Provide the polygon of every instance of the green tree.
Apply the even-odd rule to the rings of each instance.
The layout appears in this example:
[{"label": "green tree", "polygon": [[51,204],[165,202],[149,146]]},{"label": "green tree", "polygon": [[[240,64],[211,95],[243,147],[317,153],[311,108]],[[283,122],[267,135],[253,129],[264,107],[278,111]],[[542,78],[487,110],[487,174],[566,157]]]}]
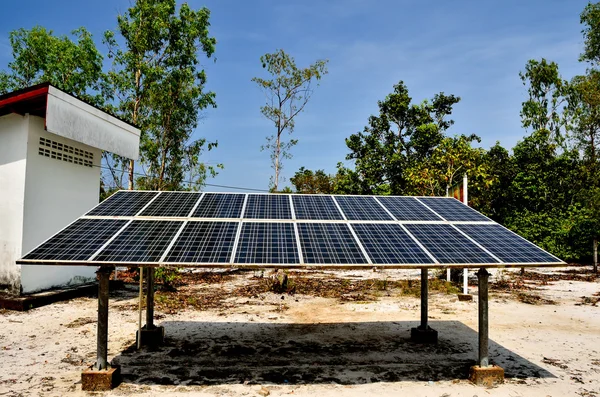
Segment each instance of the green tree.
[{"label": "green tree", "polygon": [[[198,68],[201,53],[209,58],[213,56],[216,40],[208,34],[210,11],[206,8],[194,10],[184,3],[177,11],[175,0],[138,0],[125,14],[118,17],[118,27],[119,39],[112,30],[105,33],[105,41],[109,48],[109,57],[113,59],[113,68],[109,74],[109,79],[116,102],[116,111],[128,120],[140,127],[142,132],[140,145],[141,161],[147,176],[138,179],[139,187],[162,190],[182,189],[186,178],[191,178],[194,183],[202,183],[208,174],[215,176],[216,169],[201,162],[199,157],[203,151],[215,147],[216,143],[209,143],[204,139],[192,140],[192,131],[197,126],[200,110],[216,106],[214,93],[205,90],[206,73]],[[134,165],[132,160],[128,166],[130,189],[134,184]]]},{"label": "green tree", "polygon": [[583,26],[582,32],[584,39],[584,51],[580,56],[580,61],[585,61],[590,63],[594,66],[599,64],[600,58],[600,3],[591,3],[590,1],[583,11],[580,16],[580,22]]},{"label": "green tree", "polygon": [[23,88],[39,83],[48,82],[60,89],[98,105],[103,104],[103,96],[99,93],[102,87],[103,77],[102,67],[103,57],[97,49],[90,33],[82,27],[73,31],[71,35],[75,41],[67,36],[55,36],[52,31],[38,25],[29,30],[23,28],[10,32],[9,37],[13,59],[8,65],[8,71],[0,71],[0,94]]},{"label": "green tree", "polygon": [[281,50],[272,53],[268,53],[260,57],[261,64],[273,78],[265,79],[258,77],[251,79],[265,92],[266,102],[261,108],[261,113],[275,125],[276,133],[267,137],[266,144],[260,148],[269,152],[274,172],[269,185],[274,191],[278,190],[283,164],[283,159],[288,159],[292,157],[290,150],[298,142],[295,138],[285,142],[281,137],[285,131],[292,135],[295,125],[295,118],[306,106],[313,92],[312,83],[321,79],[323,75],[327,74],[327,60],[318,60],[307,68],[298,68],[293,57]]},{"label": "green tree", "polygon": [[470,201],[474,207],[499,223],[504,224],[506,218],[514,209],[513,205],[514,201],[510,189],[516,173],[516,169],[514,165],[514,160],[509,151],[496,142],[496,144],[486,151],[483,157],[487,169],[494,181],[491,185],[487,186],[476,185],[474,186],[469,183]]},{"label": "green tree", "polygon": [[568,133],[570,128],[570,113],[566,112],[570,87],[569,83],[560,76],[558,65],[554,62],[548,62],[545,58],[540,61],[529,59],[524,72],[519,73],[520,78],[528,90],[528,98],[522,105],[521,116],[524,129],[530,128],[534,131],[545,129],[551,132],[551,137],[560,145],[564,147],[569,143]]},{"label": "green tree", "polygon": [[493,184],[493,177],[490,173],[484,158],[485,150],[472,147],[472,142],[480,142],[480,138],[475,135],[466,136],[461,134],[460,136],[443,138],[439,145],[434,149],[431,156],[422,161],[413,163],[408,172],[408,182],[414,192],[420,195],[448,195],[449,189],[454,185],[457,178],[461,178],[464,174],[468,175],[471,186],[481,182],[486,186]]},{"label": "green tree", "polygon": [[409,170],[431,157],[436,147],[443,141],[445,132],[454,122],[446,118],[451,114],[453,106],[460,101],[459,97],[442,93],[436,94],[430,102],[426,100],[418,104],[413,103],[405,84],[401,81],[394,86],[394,91],[383,100],[378,102],[379,115],[370,117],[368,124],[362,132],[350,136],[345,142],[350,150],[346,160],[354,160],[356,174],[352,176],[355,181],[357,176],[361,183],[352,183],[363,194],[412,194],[414,190],[411,184]]},{"label": "green tree", "polygon": [[335,190],[335,176],[329,175],[323,170],[312,171],[301,167],[290,180],[297,193],[314,194],[332,194]]}]

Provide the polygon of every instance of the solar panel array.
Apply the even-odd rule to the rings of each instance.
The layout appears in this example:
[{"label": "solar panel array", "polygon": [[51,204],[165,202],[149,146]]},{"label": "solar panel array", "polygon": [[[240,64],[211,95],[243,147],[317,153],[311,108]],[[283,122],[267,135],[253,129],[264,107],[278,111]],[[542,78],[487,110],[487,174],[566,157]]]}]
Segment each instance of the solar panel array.
[{"label": "solar panel array", "polygon": [[132,264],[147,265],[207,266],[290,267],[296,266],[405,267],[562,265],[562,261],[453,198],[419,197],[256,194],[177,192],[119,191],[23,257],[16,263],[104,265]]}]

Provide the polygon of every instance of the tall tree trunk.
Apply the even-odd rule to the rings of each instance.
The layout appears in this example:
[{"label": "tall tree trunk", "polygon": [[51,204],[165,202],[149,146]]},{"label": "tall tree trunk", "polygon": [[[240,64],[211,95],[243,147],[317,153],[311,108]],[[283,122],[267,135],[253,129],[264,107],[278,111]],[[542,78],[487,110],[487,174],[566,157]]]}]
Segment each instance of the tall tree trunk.
[{"label": "tall tree trunk", "polygon": [[281,132],[278,132],[277,138],[276,140],[275,157],[275,161],[274,166],[275,170],[274,185],[273,184],[274,191],[278,191],[279,175],[280,169],[279,165],[280,159],[280,138]]}]

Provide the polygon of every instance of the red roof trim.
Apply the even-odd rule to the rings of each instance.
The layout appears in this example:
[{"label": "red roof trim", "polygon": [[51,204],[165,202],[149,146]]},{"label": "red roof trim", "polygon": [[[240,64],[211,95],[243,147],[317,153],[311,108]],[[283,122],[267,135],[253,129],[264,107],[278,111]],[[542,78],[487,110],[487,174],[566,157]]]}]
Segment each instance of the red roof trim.
[{"label": "red roof trim", "polygon": [[15,95],[6,97],[5,99],[0,99],[0,107],[4,107],[8,105],[14,104],[19,102],[38,97],[46,96],[49,90],[48,86],[45,86],[29,91]]}]

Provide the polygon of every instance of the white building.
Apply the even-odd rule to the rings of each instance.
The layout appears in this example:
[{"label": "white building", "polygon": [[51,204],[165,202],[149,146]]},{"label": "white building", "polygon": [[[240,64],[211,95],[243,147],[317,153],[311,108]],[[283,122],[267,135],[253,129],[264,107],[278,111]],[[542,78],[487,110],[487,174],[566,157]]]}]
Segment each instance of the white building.
[{"label": "white building", "polygon": [[103,150],[133,159],[138,159],[140,130],[48,84],[42,84],[0,96],[0,289],[16,293],[29,293],[50,288],[81,283],[95,278],[95,268],[81,267],[18,266],[15,261],[19,258],[94,206],[99,202],[99,189],[101,157]]}]

